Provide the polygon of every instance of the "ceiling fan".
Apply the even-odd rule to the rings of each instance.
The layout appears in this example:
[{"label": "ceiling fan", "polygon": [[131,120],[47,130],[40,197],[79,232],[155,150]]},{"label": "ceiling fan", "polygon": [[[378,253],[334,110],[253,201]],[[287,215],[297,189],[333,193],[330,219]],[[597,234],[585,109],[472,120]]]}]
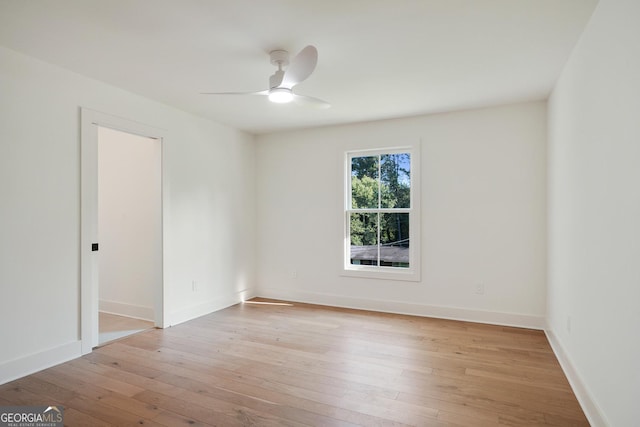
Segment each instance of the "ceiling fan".
[{"label": "ceiling fan", "polygon": [[[304,81],[311,75],[315,68],[317,63],[317,50],[313,45],[307,46],[295,56],[291,62],[289,60],[289,52],[282,50],[275,50],[270,52],[270,59],[272,64],[279,68],[269,79],[269,90],[254,92],[213,92],[201,93],[207,95],[260,95],[267,96],[270,101],[276,103],[287,103],[293,101],[297,103],[323,109],[331,107],[329,103],[320,99],[304,95],[294,93],[293,88],[298,84]],[[287,66],[286,70],[282,69]]]}]

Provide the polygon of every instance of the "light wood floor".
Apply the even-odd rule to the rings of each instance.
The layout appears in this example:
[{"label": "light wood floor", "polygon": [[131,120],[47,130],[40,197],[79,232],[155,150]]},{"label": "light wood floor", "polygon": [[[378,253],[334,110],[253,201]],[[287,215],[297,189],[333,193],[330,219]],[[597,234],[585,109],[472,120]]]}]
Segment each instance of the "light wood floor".
[{"label": "light wood floor", "polygon": [[297,304],[283,305],[244,303],[165,330],[152,329],[106,345],[88,355],[1,386],[0,405],[63,405],[66,425],[108,425],[327,426],[506,426],[589,426],[542,331]]},{"label": "light wood floor", "polygon": [[99,344],[102,345],[108,342],[128,336],[154,327],[154,322],[140,319],[117,315],[104,312],[99,312]]}]

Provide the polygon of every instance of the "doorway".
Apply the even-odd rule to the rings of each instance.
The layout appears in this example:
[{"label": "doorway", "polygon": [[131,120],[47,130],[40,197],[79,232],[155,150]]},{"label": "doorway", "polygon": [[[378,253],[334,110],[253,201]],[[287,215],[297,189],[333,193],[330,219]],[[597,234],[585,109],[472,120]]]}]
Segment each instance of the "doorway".
[{"label": "doorway", "polygon": [[159,139],[134,134],[98,125],[98,228],[99,250],[98,273],[99,345],[154,327],[154,290],[162,282],[161,147]]},{"label": "doorway", "polygon": [[80,331],[83,355],[104,343],[154,326],[163,328],[163,292],[162,151],[163,131],[135,122],[83,108],[81,112],[81,311]]}]

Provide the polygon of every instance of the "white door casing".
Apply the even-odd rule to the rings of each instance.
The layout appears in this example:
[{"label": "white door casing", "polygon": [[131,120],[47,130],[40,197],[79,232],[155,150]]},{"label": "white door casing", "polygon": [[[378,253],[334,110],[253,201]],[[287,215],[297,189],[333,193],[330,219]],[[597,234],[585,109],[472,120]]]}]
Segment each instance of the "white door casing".
[{"label": "white door casing", "polygon": [[[98,345],[98,258],[99,251],[92,251],[92,244],[99,243],[98,238],[98,127],[104,127],[159,140],[161,149],[166,135],[166,130],[156,128],[130,120],[110,115],[85,108],[81,108],[81,220],[80,263],[81,267],[80,284],[80,316],[81,323],[80,334],[82,354],[90,353],[94,347]],[[164,286],[161,282],[154,293],[155,326],[164,328]],[[164,200],[164,186],[161,193]],[[161,167],[163,176],[165,169]],[[164,236],[164,226],[161,232]]]}]

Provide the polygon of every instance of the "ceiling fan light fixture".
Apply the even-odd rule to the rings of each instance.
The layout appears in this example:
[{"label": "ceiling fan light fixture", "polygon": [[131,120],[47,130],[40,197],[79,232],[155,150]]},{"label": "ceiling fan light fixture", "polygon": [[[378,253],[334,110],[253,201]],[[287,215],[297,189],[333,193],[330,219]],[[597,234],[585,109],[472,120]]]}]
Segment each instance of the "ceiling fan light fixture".
[{"label": "ceiling fan light fixture", "polygon": [[[320,99],[298,94],[293,92],[294,87],[307,79],[313,72],[317,64],[317,50],[313,45],[308,45],[303,49],[289,62],[289,52],[282,50],[270,51],[271,63],[279,68],[269,77],[269,89],[255,92],[203,92],[203,94],[210,95],[253,95],[268,96],[269,101],[280,104],[289,103],[293,101],[297,104],[307,105],[321,109],[329,108],[330,104]],[[288,64],[286,70],[281,69]]]},{"label": "ceiling fan light fixture", "polygon": [[269,94],[268,97],[271,102],[278,103],[287,103],[293,101],[293,94],[291,90],[287,88],[280,88],[276,87],[269,90]]}]

